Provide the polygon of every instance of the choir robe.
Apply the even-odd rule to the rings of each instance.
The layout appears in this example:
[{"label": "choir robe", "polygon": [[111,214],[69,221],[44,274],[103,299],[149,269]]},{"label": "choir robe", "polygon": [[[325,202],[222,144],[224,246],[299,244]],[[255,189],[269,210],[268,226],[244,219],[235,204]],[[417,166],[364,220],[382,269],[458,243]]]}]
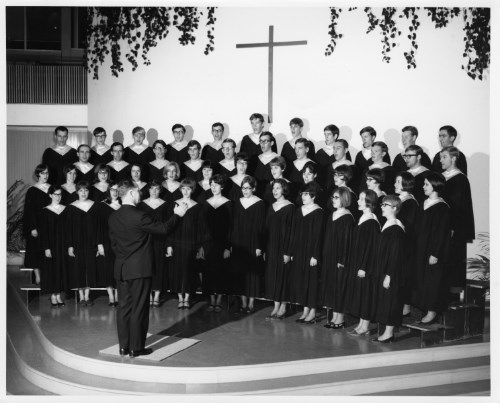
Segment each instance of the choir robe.
[{"label": "choir robe", "polygon": [[453,233],[450,243],[450,253],[448,261],[446,277],[449,281],[449,286],[465,288],[466,282],[467,250],[467,243],[471,243],[475,238],[475,227],[470,184],[468,178],[462,173],[457,170],[453,176],[445,175],[446,181],[443,197],[450,207],[450,222]]},{"label": "choir robe", "polygon": [[403,277],[402,282],[404,287],[403,292],[403,302],[406,304],[412,304],[412,300],[411,296],[414,294],[417,282],[416,262],[417,258],[415,254],[416,250],[416,228],[417,222],[420,216],[420,206],[412,194],[405,198],[401,198],[402,203],[401,208],[397,216],[402,223],[405,229],[405,236],[404,249],[405,263],[403,267]]},{"label": "choir robe", "polygon": [[265,298],[274,301],[289,301],[290,295],[290,270],[291,262],[284,263],[283,258],[287,251],[291,231],[292,223],[295,212],[295,207],[291,202],[276,210],[273,205],[269,205],[266,221],[266,251],[265,274]]},{"label": "choir robe", "polygon": [[259,156],[255,157],[255,162],[254,166],[255,166],[254,176],[257,181],[257,188],[255,193],[258,197],[262,197],[267,183],[268,183],[274,179],[271,173],[271,169],[270,162],[273,158],[278,156],[277,154],[273,154],[273,157],[269,157],[265,159],[266,163],[265,164],[260,157],[264,154],[260,154]]},{"label": "choir robe", "polygon": [[382,214],[381,203],[383,202],[383,198],[387,195],[386,194],[382,194],[378,196],[378,200],[377,205],[374,209],[373,212],[377,217],[377,219],[379,222],[382,227],[384,225],[386,221],[386,216],[385,218]]},{"label": "choir robe", "polygon": [[115,287],[114,268],[115,256],[111,246],[111,241],[109,235],[109,229],[108,220],[111,214],[116,210],[104,201],[96,202],[97,212],[98,227],[97,234],[97,245],[103,245],[105,256],[100,255],[96,257],[97,281],[97,285],[100,287]]},{"label": "choir robe", "polygon": [[201,159],[204,160],[209,160],[215,165],[220,161],[224,159],[224,155],[221,148],[218,149],[214,148],[212,144],[206,144],[203,148],[201,154]]},{"label": "choir robe", "polygon": [[432,171],[425,169],[421,169],[417,171],[408,170],[407,172],[411,173],[414,176],[415,184],[413,191],[413,195],[421,207],[426,199],[423,189],[424,181],[428,174],[432,172]]},{"label": "choir robe", "polygon": [[379,187],[388,194],[394,194],[394,185],[396,174],[397,173],[392,165],[388,165],[380,169],[380,166],[371,164],[369,168],[365,169],[362,174],[360,182],[359,191],[360,193],[367,189],[366,177],[368,170],[378,168],[383,171],[385,175],[385,179],[383,184]]},{"label": "choir robe", "polygon": [[[349,206],[347,208],[354,218],[355,221],[359,220],[360,217],[362,213],[358,208],[358,203],[357,205],[358,197],[358,196],[350,187],[346,186],[340,186],[350,191],[351,198],[351,202]],[[334,187],[328,194],[329,196],[327,201],[326,208],[329,212],[333,212],[334,210],[332,201],[331,197],[334,193],[337,188],[338,187]]]},{"label": "choir robe", "polygon": [[193,193],[191,197],[194,200],[198,203],[201,204],[213,196],[210,186],[209,185],[207,189],[202,186],[202,181],[201,181],[196,184],[196,186],[195,190]]},{"label": "choir robe", "polygon": [[[160,182],[163,182],[165,178],[164,177],[164,173],[163,175],[165,165],[159,168],[157,166],[153,165],[154,160],[148,164],[149,178],[150,182],[152,180],[156,180]],[[164,160],[167,162],[169,161]]]},{"label": "choir robe", "polygon": [[[322,259],[321,260],[319,295],[319,306],[332,308],[334,312],[344,313],[346,306],[347,288],[349,268],[349,257],[352,240],[352,236],[355,225],[354,218],[348,210],[340,216],[337,212],[330,214],[328,219],[325,224]],[[342,267],[337,267],[339,263]]]},{"label": "choir robe", "polygon": [[111,154],[111,148],[107,149],[104,153],[100,154],[97,152],[95,146],[91,148],[91,155],[89,161],[89,162],[95,166],[99,164],[107,164],[114,158]]},{"label": "choir robe", "polygon": [[36,238],[31,235],[32,230],[40,231],[42,209],[51,203],[51,198],[45,191],[36,186],[32,186],[26,192],[23,217],[23,234],[25,238],[25,255],[24,266],[28,268],[39,268],[41,262],[42,252],[40,244],[40,233]]},{"label": "choir robe", "polygon": [[[317,151],[313,160],[317,163],[319,167],[319,171],[317,179],[318,183],[325,188],[327,188],[328,174],[328,169],[335,161],[335,157],[333,153],[333,147],[328,147],[325,145]],[[348,161],[352,161],[352,159],[349,151],[346,152],[346,158]]]},{"label": "choir robe", "polygon": [[98,225],[98,220],[97,203],[93,203],[89,210],[85,211],[77,207],[73,203],[67,207],[66,245],[66,251],[70,247],[74,247],[74,253],[75,257],[68,256],[68,284],[69,288],[77,288],[96,287],[97,283],[96,257],[97,251]]},{"label": "choir robe", "polygon": [[169,144],[169,146],[166,154],[165,157],[168,161],[173,162],[177,162],[177,164],[181,167],[186,160],[187,162],[190,158],[188,151],[187,143],[186,141],[186,146],[183,147],[179,149],[179,150],[172,146],[173,143]]},{"label": "choir robe", "polygon": [[181,192],[180,190],[180,186],[172,190],[169,190],[166,186],[166,181],[165,181],[162,186],[162,190],[160,194],[160,197],[167,202],[168,206],[172,206],[176,200],[177,200],[183,197]]},{"label": "choir robe", "polygon": [[181,173],[180,178],[182,179],[189,178],[194,180],[197,182],[203,180],[203,171],[202,167],[203,161],[199,160],[202,162],[198,165],[192,166],[186,164],[187,161],[183,163],[180,167],[181,169]]},{"label": "choir robe", "polygon": [[[450,221],[450,209],[448,205],[444,200],[439,198],[437,202],[433,204],[425,203],[419,219],[417,222],[416,232],[417,238],[416,247],[417,285],[417,292],[413,299],[416,306],[425,311],[432,310],[430,311],[441,312],[446,306],[448,293],[446,289],[445,272],[449,250],[451,232]],[[429,264],[429,256],[434,256],[439,260],[434,266]]]},{"label": "choir robe", "polygon": [[[319,274],[321,266],[321,251],[323,235],[323,224],[324,214],[323,209],[319,208],[304,215],[302,207],[296,209],[292,223],[292,227],[290,235],[290,242],[286,254],[293,257],[290,273],[290,301],[307,307],[316,308],[318,297],[318,288]],[[311,266],[310,261],[313,256],[317,261],[317,266]]]},{"label": "choir robe", "polygon": [[[375,308],[372,303],[373,302],[376,255],[381,228],[375,215],[371,213],[362,216],[353,231],[351,248],[349,260],[349,270],[346,312],[365,320],[373,320],[375,315]],[[358,270],[365,270],[365,278],[358,277]]]},{"label": "choir robe", "polygon": [[304,166],[307,162],[315,162],[309,159],[306,159],[301,161],[295,160],[289,164],[287,163],[287,168],[285,172],[288,172],[288,176],[285,175],[291,182],[295,184],[296,187],[301,188],[304,183],[302,172],[301,172]]},{"label": "choir robe", "polygon": [[[65,238],[66,208],[62,205],[63,209],[58,213],[46,207],[41,210],[39,237],[41,245],[42,255],[40,270],[41,280],[40,285],[42,294],[57,294],[67,289],[66,275],[67,265],[67,252]],[[44,254],[48,248],[51,252],[51,258],[47,258]]]},{"label": "choir robe", "polygon": [[95,175],[94,170],[95,166],[92,166],[87,172],[83,172],[77,162],[74,165],[76,169],[77,175],[75,183],[77,183],[81,181],[86,181],[90,184],[92,184],[93,183],[95,179]]},{"label": "choir robe", "polygon": [[[456,163],[457,168],[466,176],[467,176],[467,160],[464,154],[460,151],[459,152],[459,157]],[[442,173],[445,171],[442,167],[440,160],[440,152],[439,152],[435,154],[435,155],[432,162],[432,166],[431,170],[435,172]]]},{"label": "choir robe", "polygon": [[123,160],[129,163],[130,165],[137,164],[141,167],[141,174],[144,181],[148,182],[150,179],[149,166],[151,161],[155,160],[156,157],[151,147],[147,146],[139,154],[130,146],[125,148],[123,156]]},{"label": "choir robe", "polygon": [[[168,274],[171,269],[167,264],[166,251],[166,240],[167,236],[162,234],[154,234],[152,243],[153,247],[153,265],[152,290],[165,292],[169,289],[168,278]],[[169,211],[169,206],[167,202],[164,202],[156,208],[153,208],[143,201],[136,206],[141,210],[147,213],[156,221],[167,221],[173,212]],[[179,251],[174,250],[174,254]]]},{"label": "choir robe", "polygon": [[66,179],[63,173],[63,168],[67,165],[71,165],[77,161],[78,159],[76,150],[68,146],[68,151],[63,155],[60,154],[52,148],[47,148],[44,152],[42,156],[42,163],[47,165],[49,168],[49,183],[54,184],[60,184],[64,183]]},{"label": "choir robe", "polygon": [[221,160],[217,165],[216,163],[217,168],[216,169],[217,173],[224,175],[227,179],[228,179],[236,174],[236,167],[234,164],[234,159],[232,166],[230,165],[226,165],[222,163],[225,160]]},{"label": "choir robe", "polygon": [[233,211],[232,202],[229,200],[216,208],[205,200],[202,204],[202,218],[205,222],[206,234],[203,244],[205,260],[205,269],[203,277],[203,292],[210,295],[217,294],[225,294],[229,292],[228,279],[228,269],[229,259],[224,259],[224,250],[230,250],[231,244],[231,234]]},{"label": "choir robe", "polygon": [[[327,193],[321,188],[320,188],[318,194],[315,199],[315,203],[319,205],[322,209],[326,210],[328,208],[329,198]],[[291,181],[291,185],[293,189],[296,189],[295,194],[296,194],[295,199],[295,205],[298,207],[302,206],[302,198],[300,194],[303,185],[296,184],[292,182]]]},{"label": "choir robe", "polygon": [[[203,242],[203,237],[207,234],[202,226],[201,206],[196,203],[186,211],[186,213],[171,233],[167,235],[166,245],[173,247],[173,253],[171,257],[167,258],[168,269],[168,278],[169,290],[174,293],[191,293],[195,291],[196,287],[196,255],[199,248]],[[173,204],[169,206],[168,216],[172,216],[175,205]]]},{"label": "choir robe", "polygon": [[262,257],[256,257],[256,250],[259,249],[264,253],[265,247],[265,216],[266,214],[265,203],[260,199],[246,209],[239,198],[234,204],[233,211],[233,222],[231,234],[231,269],[233,273],[233,277],[234,293],[250,297],[260,297],[262,293],[263,262]]},{"label": "choir robe", "polygon": [[[357,167],[359,172],[363,172],[366,170],[370,169],[370,167],[373,163],[373,159],[372,161],[371,156],[367,159],[365,157],[362,151],[359,151],[356,156],[355,160],[355,164]],[[391,159],[389,153],[385,153],[387,154],[383,157],[383,161],[390,165],[391,163]]]},{"label": "choir robe", "polygon": [[[274,179],[266,183],[264,190],[262,194],[262,198],[266,204],[268,206],[272,205],[276,200],[273,195],[272,191],[274,182]],[[281,178],[288,183],[289,189],[289,193],[286,199],[292,201],[292,202],[296,201],[298,190],[296,185],[289,181],[285,178]],[[300,199],[300,205],[302,204]]]},{"label": "choir robe", "polygon": [[[399,220],[395,219],[386,222],[380,234],[376,257],[374,281],[374,296],[377,298],[372,302],[376,308],[375,321],[390,326],[399,326],[402,321],[403,299],[401,294],[402,278],[402,272],[406,259],[404,255],[404,244],[405,234],[403,226]],[[386,275],[390,277],[390,285],[388,289],[383,287],[383,283]]]},{"label": "choir robe", "polygon": [[[255,163],[257,162],[254,157],[258,156],[263,152],[257,137],[257,144],[250,135],[245,135],[242,140],[240,146],[240,152],[244,152],[248,156],[249,162],[247,170],[247,174],[253,176],[255,169]],[[277,153],[277,146],[275,142],[271,148],[273,152]]]},{"label": "choir robe", "polygon": [[70,205],[72,203],[77,200],[78,200],[78,194],[76,190],[76,189],[72,192],[71,193],[63,187],[61,187],[62,195],[61,201],[60,203],[66,206]]},{"label": "choir robe", "polygon": [[108,167],[110,168],[111,177],[111,181],[117,183],[124,180],[129,179],[130,179],[130,170],[131,166],[128,163],[119,169],[119,170],[115,169],[114,165],[112,165],[113,160],[112,162],[108,163]]},{"label": "choir robe", "polygon": [[355,189],[359,189],[360,178],[361,176],[356,165],[351,162],[347,160],[340,161],[334,161],[331,165],[327,167],[326,172],[326,186],[323,188],[326,189],[329,196],[335,188],[334,175],[334,170],[338,167],[344,165],[350,167],[352,172],[352,177],[349,182],[349,186]]},{"label": "choir robe", "polygon": [[[408,168],[406,163],[403,157],[402,158],[402,153],[399,153],[394,159],[392,165],[396,173],[396,174],[402,172],[407,171]],[[428,169],[432,169],[432,163],[428,155],[424,152],[422,156],[420,161],[422,165]]]},{"label": "choir robe", "polygon": [[93,200],[95,202],[100,202],[106,199],[107,197],[107,190],[103,192],[98,188],[94,185],[90,187],[90,190],[89,199]]},{"label": "choir robe", "polygon": [[229,191],[224,195],[234,203],[235,203],[243,196],[241,188],[241,181],[239,184],[233,180],[232,176],[228,181],[229,187]]},{"label": "choir robe", "polygon": [[[284,143],[281,153],[281,156],[285,158],[287,164],[287,168],[284,175],[290,177],[291,173],[290,172],[291,166],[292,168],[293,163],[297,158],[294,147],[291,145],[290,140]],[[312,141],[310,141],[309,150],[307,154],[307,158],[308,158],[314,162],[315,154],[315,147]]]}]

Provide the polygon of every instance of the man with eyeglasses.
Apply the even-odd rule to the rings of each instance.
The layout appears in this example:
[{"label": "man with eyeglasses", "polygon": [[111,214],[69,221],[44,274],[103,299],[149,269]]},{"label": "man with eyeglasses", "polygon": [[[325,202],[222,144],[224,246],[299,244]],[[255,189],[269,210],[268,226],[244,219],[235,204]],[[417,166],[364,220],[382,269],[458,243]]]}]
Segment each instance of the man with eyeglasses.
[{"label": "man with eyeglasses", "polygon": [[[441,148],[443,149],[447,147],[453,146],[458,134],[456,129],[452,126],[446,125],[439,129],[438,137]],[[459,150],[459,157],[457,160],[457,168],[467,177],[467,161],[465,155]],[[441,159],[441,152],[438,152],[434,157],[432,163],[432,167],[431,169],[435,172],[441,173],[444,172],[440,159]]]},{"label": "man with eyeglasses", "polygon": [[210,160],[214,165],[225,158],[222,149],[224,130],[223,123],[217,122],[213,124],[211,131],[214,141],[203,146],[201,154],[201,159],[205,161],[206,160]]},{"label": "man with eyeglasses", "polygon": [[184,138],[186,130],[182,124],[177,124],[172,125],[172,133],[175,141],[169,144],[170,147],[167,152],[166,159],[171,162],[177,162],[181,167],[185,161],[189,161],[190,157],[188,153],[188,142]]},{"label": "man with eyeglasses", "polygon": [[107,135],[105,129],[101,127],[96,127],[93,132],[93,135],[95,139],[95,144],[91,148],[91,154],[89,162],[96,166],[99,164],[106,164],[112,160],[111,150],[109,146],[105,143]]},{"label": "man with eyeglasses", "polygon": [[77,153],[75,149],[66,144],[68,139],[68,129],[63,126],[57,126],[54,131],[54,135],[55,145],[46,149],[42,156],[42,164],[49,166],[49,183],[59,185],[65,182],[66,179],[62,169],[67,165],[71,165],[77,161],[78,159]]},{"label": "man with eyeglasses", "polygon": [[416,145],[409,145],[405,150],[405,154],[402,155],[406,163],[407,167],[407,171],[413,175],[415,180],[414,195],[420,206],[422,206],[424,201],[426,197],[424,193],[423,188],[424,181],[426,177],[431,171],[422,165],[421,162],[423,151],[421,147]]},{"label": "man with eyeglasses", "polygon": [[236,174],[235,156],[236,144],[234,140],[228,138],[223,141],[221,149],[224,157],[223,159],[219,161],[218,168],[218,173],[225,175],[227,179]]},{"label": "man with eyeglasses", "polygon": [[251,165],[255,166],[254,176],[257,182],[256,196],[262,197],[266,184],[273,179],[271,171],[270,161],[279,155],[272,150],[272,147],[276,142],[272,132],[265,131],[259,136],[262,153],[257,156],[254,156],[254,161]]},{"label": "man with eyeglasses", "polygon": [[[405,126],[402,130],[401,139],[404,150],[411,145],[415,145],[418,135],[418,131],[416,127],[412,126]],[[392,164],[394,168],[396,173],[405,171],[407,168],[406,162],[403,157],[403,153],[399,153],[394,159],[393,164]],[[422,155],[421,164],[430,170],[432,165],[430,158],[424,151]]]}]

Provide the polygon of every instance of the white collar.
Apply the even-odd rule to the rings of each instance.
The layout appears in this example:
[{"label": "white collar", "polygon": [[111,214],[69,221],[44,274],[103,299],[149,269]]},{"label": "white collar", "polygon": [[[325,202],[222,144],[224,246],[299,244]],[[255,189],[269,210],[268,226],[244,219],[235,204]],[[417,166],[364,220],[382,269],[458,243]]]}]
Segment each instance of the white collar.
[{"label": "white collar", "polygon": [[370,212],[371,213],[363,213],[359,220],[358,225],[360,225],[365,222],[371,219],[375,220],[379,224],[378,219],[376,215],[374,213]]},{"label": "white collar", "polygon": [[90,200],[87,200],[83,202],[79,201],[81,200],[77,200],[74,202],[70,204],[75,207],[85,212],[88,212],[92,206],[93,206],[94,202]]},{"label": "white collar", "polygon": [[107,183],[103,183],[107,186],[103,189],[102,186],[104,186],[100,183],[102,182],[98,182],[93,185],[94,187],[102,192],[108,191],[106,190],[109,188],[109,184]]},{"label": "white collar", "polygon": [[369,148],[364,148],[362,149],[362,153],[365,159],[367,160],[371,160],[371,147]]},{"label": "white collar", "polygon": [[124,168],[129,165],[126,161],[122,160],[117,162],[113,160],[106,165],[108,165],[116,171],[118,172],[122,170]]},{"label": "white collar", "polygon": [[234,159],[229,159],[231,160],[222,159],[224,160],[219,161],[220,166],[221,165],[229,171],[231,171],[235,168],[235,164]]},{"label": "white collar", "polygon": [[308,158],[304,158],[306,159],[300,160],[297,159],[293,161],[293,163],[297,170],[300,172],[303,168],[306,163],[312,161]]},{"label": "white collar", "polygon": [[50,186],[50,184],[48,183],[43,184],[36,182],[33,186],[46,193],[47,193]]},{"label": "white collar", "polygon": [[133,184],[138,188],[142,190],[146,185],[147,183],[142,181],[136,182],[132,181]]},{"label": "white collar", "polygon": [[110,149],[110,146],[106,145],[107,144],[102,145],[98,145],[96,144],[92,149],[98,154],[102,156],[102,155]]},{"label": "white collar", "polygon": [[335,221],[343,216],[348,214],[352,216],[352,215],[349,210],[345,209],[341,210],[337,210],[333,212],[332,217],[332,221]]},{"label": "white collar", "polygon": [[322,208],[318,205],[314,203],[313,204],[308,206],[304,205],[301,206],[301,210],[304,217],[305,216],[318,209],[320,209]]},{"label": "white collar", "polygon": [[379,189],[378,193],[376,190],[375,192],[379,198],[383,196],[387,196],[386,192],[384,191]]},{"label": "white collar", "polygon": [[184,162],[185,165],[195,172],[199,170],[201,167],[204,161],[200,159],[196,159],[198,160],[188,160]]},{"label": "white collar", "polygon": [[73,182],[73,191],[70,191],[66,183],[65,183],[61,185],[61,188],[65,190],[66,191],[71,194],[75,192],[76,190],[76,186]]},{"label": "white collar", "polygon": [[334,151],[334,149],[333,145],[329,145],[325,144],[322,148],[324,151],[328,156],[332,156]]},{"label": "white collar", "polygon": [[370,166],[370,170],[371,169],[377,168],[382,169],[390,165],[384,161],[383,161],[379,163],[374,163]]},{"label": "white collar", "polygon": [[247,175],[241,176],[243,177],[237,177],[239,176],[235,175],[231,177],[231,180],[236,184],[241,187],[241,183],[242,181]]},{"label": "white collar", "polygon": [[348,160],[344,157],[345,158],[339,161],[336,161],[332,163],[332,168],[335,169],[340,166],[343,165],[350,166],[354,164],[353,162]]},{"label": "white collar", "polygon": [[71,150],[71,148],[70,146],[66,144],[65,146],[59,146],[55,145],[53,148],[54,151],[63,156],[69,151]]},{"label": "white collar", "polygon": [[135,143],[128,147],[132,150],[137,154],[141,154],[144,150],[148,148],[149,147],[143,144],[137,145]]},{"label": "white collar", "polygon": [[446,180],[447,181],[457,175],[463,173],[457,168],[455,168],[449,171],[446,171],[442,172],[442,173]]},{"label": "white collar", "polygon": [[404,196],[400,195],[399,196],[399,197],[402,203],[408,200],[414,200],[417,204],[418,206],[418,201],[415,198],[411,193],[406,193]]},{"label": "white collar", "polygon": [[160,198],[154,199],[150,197],[150,198],[145,199],[143,202],[151,208],[153,209],[157,209],[160,206],[166,202]]},{"label": "white collar", "polygon": [[156,159],[150,162],[150,164],[156,168],[159,169],[160,169],[164,168],[169,162],[169,161],[165,159],[161,160]]},{"label": "white collar", "polygon": [[[116,200],[109,202],[111,203],[106,203],[109,206],[115,210],[118,210],[121,206],[121,205],[118,199]],[[105,203],[105,202],[103,199],[103,203]]]},{"label": "white collar", "polygon": [[216,199],[213,196],[206,200],[206,202],[210,205],[215,209],[216,209],[225,204],[225,203],[231,201],[222,195],[221,197]]},{"label": "white collar", "polygon": [[272,152],[268,154],[261,153],[258,157],[263,164],[263,165],[267,165],[272,159],[278,156],[278,154],[274,152]]},{"label": "white collar", "polygon": [[262,132],[258,134],[252,133],[247,136],[251,139],[252,143],[253,142],[257,145],[261,144],[260,143],[260,135]]},{"label": "white collar", "polygon": [[411,173],[414,177],[418,175],[423,172],[428,171],[428,169],[424,166],[420,165],[420,166],[415,168],[409,169],[408,168],[407,172]]},{"label": "white collar", "polygon": [[199,181],[198,184],[203,190],[207,190],[210,189],[210,180],[202,179],[204,180]]},{"label": "white collar", "polygon": [[78,161],[74,163],[74,166],[83,173],[85,174],[87,173],[94,168],[94,166],[88,162],[84,163]]},{"label": "white collar", "polygon": [[222,148],[222,144],[223,140],[222,140],[218,142],[213,142],[207,143],[207,146],[209,146],[214,149],[218,151],[219,150]]},{"label": "white collar", "polygon": [[441,202],[445,204],[449,207],[447,203],[440,197],[433,199],[427,198],[424,202],[424,204],[423,209],[426,210],[436,204],[441,203]]},{"label": "white collar", "polygon": [[188,143],[188,142],[184,140],[178,143],[174,142],[170,143],[170,146],[178,151],[180,151],[186,147]]},{"label": "white collar", "polygon": [[56,205],[53,205],[51,204],[45,207],[46,208],[51,211],[57,214],[58,215],[64,211],[65,207],[65,206],[60,204]]},{"label": "white collar", "polygon": [[254,195],[252,197],[248,198],[244,197],[240,198],[240,202],[245,209],[247,209],[262,199]]},{"label": "white collar", "polygon": [[396,225],[402,228],[404,232],[405,229],[404,226],[399,219],[395,218],[386,221],[382,229],[382,231],[383,231],[389,227],[392,226]]},{"label": "white collar", "polygon": [[284,207],[288,205],[292,204],[289,200],[285,199],[284,200],[280,202],[278,201],[274,202],[272,205],[273,210],[276,212],[283,208]]},{"label": "white collar", "polygon": [[163,183],[163,187],[172,193],[177,190],[180,186],[180,182],[174,181],[176,182],[168,182],[166,179]]}]

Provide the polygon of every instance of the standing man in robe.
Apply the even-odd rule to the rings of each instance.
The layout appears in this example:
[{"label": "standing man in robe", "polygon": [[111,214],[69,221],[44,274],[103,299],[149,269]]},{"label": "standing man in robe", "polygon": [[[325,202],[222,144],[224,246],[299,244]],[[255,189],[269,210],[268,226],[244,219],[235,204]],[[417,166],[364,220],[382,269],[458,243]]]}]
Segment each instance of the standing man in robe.
[{"label": "standing man in robe", "polygon": [[[453,126],[447,125],[439,129],[438,139],[442,149],[446,147],[454,146],[454,143],[458,134],[456,129]],[[441,163],[441,152],[438,152],[434,157],[432,163],[432,167],[431,169],[435,172],[442,173],[444,170]],[[459,151],[460,156],[457,160],[457,168],[467,177],[467,161],[465,155]]]},{"label": "standing man in robe", "polygon": [[63,168],[68,165],[72,164],[78,160],[77,153],[75,149],[66,144],[68,139],[68,129],[63,126],[57,126],[54,131],[54,135],[55,145],[46,149],[42,156],[42,164],[49,166],[49,183],[59,185],[64,183],[66,179],[65,175],[63,173]]},{"label": "standing man in robe", "polygon": [[[401,139],[403,146],[404,150],[411,145],[415,145],[418,135],[418,131],[416,127],[412,126],[405,126],[402,130]],[[398,154],[394,159],[392,165],[394,168],[396,173],[402,172],[407,170],[407,166],[405,161],[403,157],[404,152]],[[422,165],[428,169],[431,169],[432,164],[430,159],[428,155],[423,151],[421,162]]]}]

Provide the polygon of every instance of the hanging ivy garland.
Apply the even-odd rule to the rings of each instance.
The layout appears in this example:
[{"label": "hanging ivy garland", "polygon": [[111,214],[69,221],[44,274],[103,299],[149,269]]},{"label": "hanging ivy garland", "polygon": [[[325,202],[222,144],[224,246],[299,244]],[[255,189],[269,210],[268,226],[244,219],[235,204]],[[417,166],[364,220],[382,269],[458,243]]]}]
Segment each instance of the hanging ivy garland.
[{"label": "hanging ivy garland", "polygon": [[[88,7],[87,26],[86,64],[88,71],[92,72],[94,80],[99,78],[99,69],[109,54],[111,58],[111,74],[117,77],[123,70],[122,51],[125,51],[125,58],[132,66],[133,71],[137,70],[140,52],[143,64],[147,65],[151,63],[148,57],[150,49],[157,46],[158,42],[168,36],[170,27],[175,27],[181,34],[178,40],[184,46],[196,43],[195,33],[199,30],[200,20],[204,14],[201,8],[194,7]],[[208,7],[208,15],[206,24],[208,28],[207,35],[208,42],[203,53],[208,54],[214,50],[214,39],[215,7]]]},{"label": "hanging ivy garland", "polygon": [[[467,60],[462,67],[472,79],[482,80],[489,67],[490,61],[490,8],[424,8],[436,28],[444,28],[452,19],[462,15],[464,22],[464,50],[463,57]],[[367,7],[362,10],[368,16],[368,25],[367,34],[379,27],[382,38],[382,60],[387,63],[391,62],[390,52],[399,43],[398,39],[402,33],[397,27],[395,18],[398,9],[389,7],[382,9],[381,17],[377,18],[371,8]],[[403,8],[399,14],[399,18],[405,18],[410,21],[407,37],[410,41],[410,50],[404,53],[408,69],[416,68],[417,34],[420,24],[417,12],[420,8]],[[329,31],[330,41],[325,50],[326,57],[332,55],[337,45],[337,41],[342,38],[342,34],[337,31],[339,17],[342,12],[341,8],[330,7],[330,20]],[[356,8],[349,8],[350,12]]]}]

